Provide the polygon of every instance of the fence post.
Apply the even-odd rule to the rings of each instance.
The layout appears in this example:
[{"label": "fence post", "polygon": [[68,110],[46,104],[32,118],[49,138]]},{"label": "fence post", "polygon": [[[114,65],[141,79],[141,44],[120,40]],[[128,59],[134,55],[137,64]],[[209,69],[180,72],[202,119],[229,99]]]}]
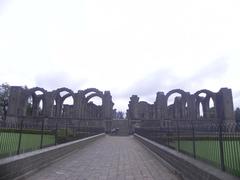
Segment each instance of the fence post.
[{"label": "fence post", "polygon": [[222,122],[220,122],[219,125],[219,141],[220,155],[220,165],[222,170],[225,171],[224,155],[223,148],[223,144],[222,129]]},{"label": "fence post", "polygon": [[59,119],[55,118],[56,120],[55,133],[55,145],[57,145],[58,131],[58,120]]},{"label": "fence post", "polygon": [[17,155],[21,154],[20,153],[20,150],[22,138],[22,134],[23,124],[23,119],[25,118],[21,117],[20,131],[19,138],[17,151]]},{"label": "fence post", "polygon": [[40,149],[42,149],[43,143],[43,137],[44,133],[43,132],[44,128],[45,116],[42,120],[41,133],[40,147]]},{"label": "fence post", "polygon": [[65,134],[67,138],[68,136],[68,124],[67,124],[69,119],[67,117],[65,120]]},{"label": "fence post", "polygon": [[169,138],[170,134],[169,127],[169,122],[167,120],[167,145],[169,148],[170,144],[169,146],[170,142]]},{"label": "fence post", "polygon": [[177,150],[180,151],[180,143],[179,130],[179,125],[178,120],[176,120],[177,122],[177,127],[176,125],[177,129]]},{"label": "fence post", "polygon": [[196,140],[195,137],[195,130],[193,120],[191,124],[192,126],[192,138],[193,152],[193,157],[196,158],[196,153],[195,140]]}]

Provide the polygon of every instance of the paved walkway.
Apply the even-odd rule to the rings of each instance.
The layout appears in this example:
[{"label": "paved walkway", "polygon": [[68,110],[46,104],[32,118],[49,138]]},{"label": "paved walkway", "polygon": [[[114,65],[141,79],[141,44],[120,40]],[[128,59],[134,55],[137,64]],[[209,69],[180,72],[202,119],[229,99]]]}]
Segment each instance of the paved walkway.
[{"label": "paved walkway", "polygon": [[106,137],[100,139],[93,143],[86,146],[86,147],[75,152],[71,155],[43,169],[27,179],[32,180],[177,180],[178,178],[169,171],[160,161],[141,144],[131,136],[127,137],[106,136]]}]

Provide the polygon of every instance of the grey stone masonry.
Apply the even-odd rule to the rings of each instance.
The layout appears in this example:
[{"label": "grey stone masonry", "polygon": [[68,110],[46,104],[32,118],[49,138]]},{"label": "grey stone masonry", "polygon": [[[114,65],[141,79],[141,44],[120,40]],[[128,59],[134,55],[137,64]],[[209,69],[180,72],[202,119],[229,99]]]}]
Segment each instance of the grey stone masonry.
[{"label": "grey stone masonry", "polygon": [[98,139],[95,143],[89,144],[86,148],[80,149],[73,154],[59,161],[40,171],[32,176],[27,179],[29,180],[174,180],[178,179],[170,170],[166,168],[158,158],[153,154],[146,149],[142,144],[135,140],[133,136],[124,137],[110,136],[106,136],[103,138]]}]

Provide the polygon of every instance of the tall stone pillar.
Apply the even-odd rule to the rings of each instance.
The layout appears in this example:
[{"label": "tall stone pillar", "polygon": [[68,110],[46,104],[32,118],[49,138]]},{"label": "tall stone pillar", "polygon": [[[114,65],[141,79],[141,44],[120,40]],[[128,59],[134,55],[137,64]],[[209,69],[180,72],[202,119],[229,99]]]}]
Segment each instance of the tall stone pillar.
[{"label": "tall stone pillar", "polygon": [[85,97],[84,96],[83,91],[78,91],[78,93],[74,94],[74,114],[76,115],[73,115],[77,118],[83,118],[84,105],[84,101]]},{"label": "tall stone pillar", "polygon": [[187,107],[188,114],[187,115],[190,121],[195,121],[197,117],[196,101],[195,95],[190,95],[187,99],[188,106]]},{"label": "tall stone pillar", "polygon": [[217,93],[216,98],[216,105],[217,115],[220,121],[223,122],[234,122],[234,112],[233,105],[232,90],[227,88],[221,88],[219,92]]},{"label": "tall stone pillar", "polygon": [[139,101],[139,97],[137,95],[133,95],[130,97],[129,106],[128,104],[129,110],[128,108],[128,113],[130,120],[134,120],[138,119],[138,114],[137,105]]},{"label": "tall stone pillar", "polygon": [[62,97],[58,96],[55,98],[56,104],[56,115],[54,116],[59,117],[61,117],[62,111],[62,107],[63,103],[61,98]]},{"label": "tall stone pillar", "polygon": [[[127,114],[129,123],[129,132],[131,133],[135,132],[135,126],[137,122],[138,116],[138,110],[137,106],[139,102],[139,97],[136,95],[132,95],[130,98],[130,100],[128,106]],[[139,126],[139,121],[138,124]]]},{"label": "tall stone pillar", "polygon": [[25,104],[24,99],[25,95],[25,91],[22,87],[18,86],[11,86],[10,89],[10,93],[8,103],[7,117],[6,121],[9,122],[17,122],[18,119],[16,118],[19,116],[24,115],[24,110]]},{"label": "tall stone pillar", "polygon": [[113,107],[114,103],[112,101],[112,97],[110,93],[110,91],[105,91],[103,95],[102,102],[102,109],[103,119],[105,123],[104,124],[105,128],[104,126],[106,132],[110,132],[111,131],[112,121],[112,117]]},{"label": "tall stone pillar", "polygon": [[162,121],[166,118],[167,112],[167,106],[166,95],[165,97],[164,92],[157,92],[156,100],[154,104],[155,105],[156,119]]},{"label": "tall stone pillar", "polygon": [[112,97],[110,93],[110,91],[105,91],[103,95],[103,100],[102,104],[103,108],[102,111],[103,109],[103,117],[104,119],[108,119],[108,120],[112,119],[112,117],[113,105],[114,105],[112,101]]},{"label": "tall stone pillar", "polygon": [[45,92],[43,102],[43,115],[49,117],[53,117],[54,115],[54,99],[53,92]]},{"label": "tall stone pillar", "polygon": [[12,116],[14,116],[23,115],[24,101],[23,102],[24,93],[24,89],[22,87],[18,86],[11,86],[10,89],[10,94],[8,104],[8,110],[7,115]]},{"label": "tall stone pillar", "polygon": [[41,99],[39,97],[35,96],[33,96],[33,103],[32,112],[32,116],[38,116],[38,112],[39,104]]}]

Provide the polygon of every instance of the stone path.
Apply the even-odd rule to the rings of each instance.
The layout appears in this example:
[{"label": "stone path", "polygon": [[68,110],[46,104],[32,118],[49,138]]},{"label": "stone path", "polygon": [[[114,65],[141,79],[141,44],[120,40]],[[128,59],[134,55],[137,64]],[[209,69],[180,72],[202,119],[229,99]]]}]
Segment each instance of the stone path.
[{"label": "stone path", "polygon": [[45,168],[33,175],[27,178],[30,180],[174,180],[178,179],[175,175],[170,172],[166,167],[162,165],[161,161],[158,159],[151,153],[140,143],[131,136],[125,137],[107,136],[100,139],[93,143],[88,145],[84,148],[77,151],[63,159]]}]

